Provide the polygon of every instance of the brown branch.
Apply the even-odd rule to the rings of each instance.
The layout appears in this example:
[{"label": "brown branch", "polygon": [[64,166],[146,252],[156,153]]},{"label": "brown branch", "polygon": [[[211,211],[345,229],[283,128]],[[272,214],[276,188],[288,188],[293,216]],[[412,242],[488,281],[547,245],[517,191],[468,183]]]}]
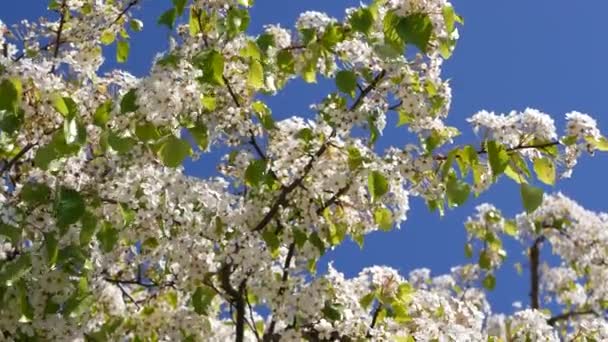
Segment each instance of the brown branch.
[{"label": "brown branch", "polygon": [[5,172],[10,171],[11,168],[17,163],[20,158],[24,156],[27,152],[33,148],[36,144],[29,143],[24,146],[22,150],[20,151],[12,158],[5,164],[3,166],[0,170],[0,177],[2,177],[3,176]]},{"label": "brown branch", "polygon": [[246,280],[243,280],[239,286],[238,295],[235,300],[236,316],[236,331],[235,342],[243,342],[244,340],[245,323],[246,319],[245,302],[244,294],[246,290]]},{"label": "brown branch", "polygon": [[340,189],[327,201],[321,207],[317,209],[317,215],[320,215],[327,208],[338,201],[340,197],[344,195],[350,188],[352,184],[352,182],[348,182],[344,187]]},{"label": "brown branch", "polygon": [[534,242],[532,246],[529,250],[530,270],[530,280],[531,286],[530,295],[531,305],[532,309],[540,309],[540,274],[539,270],[540,262],[540,249],[541,245],[544,240],[544,236],[539,236]]},{"label": "brown branch", "polygon": [[[512,152],[520,150],[535,148],[539,149],[560,145],[560,141],[551,141],[549,142],[536,144],[526,145],[520,145],[504,150],[507,152]],[[441,155],[437,155],[432,158],[440,161],[447,160],[447,156]],[[484,149],[480,149],[475,152],[479,155],[487,154],[489,152],[488,151]]]},{"label": "brown branch", "polygon": [[241,105],[238,99],[236,94],[233,90],[230,84],[228,78],[223,75],[222,74],[222,78],[228,90],[230,95],[235,103],[235,104],[237,107],[241,107]]},{"label": "brown branch", "polygon": [[371,330],[374,329],[375,326],[380,313],[382,308],[382,304],[378,303],[378,305],[374,310],[372,317],[372,322],[371,320],[370,326],[368,332],[366,336],[367,338],[371,338]]},{"label": "brown branch", "polygon": [[248,297],[249,297],[247,293],[245,293],[245,297],[244,297],[249,310],[250,320],[250,324],[249,322],[250,327],[254,333],[257,341],[262,341],[261,337],[260,337],[258,332],[255,326],[255,322],[252,305],[251,304]]},{"label": "brown branch", "polygon": [[364,98],[375,88],[382,78],[386,75],[386,71],[382,70],[366,88],[362,90],[358,97],[348,110],[352,111],[358,108]]},{"label": "brown branch", "polygon": [[[59,26],[57,31],[56,38],[54,44],[53,58],[55,59],[58,57],[61,38],[61,37],[66,19],[66,0],[62,1]],[[56,69],[56,65],[53,61],[53,64],[51,68],[50,73],[54,73]]]},{"label": "brown branch", "polygon": [[111,26],[117,23],[121,18],[125,16],[128,11],[140,1],[138,0],[133,0],[129,2],[129,3],[118,15],[115,19],[110,25]]},{"label": "brown branch", "polygon": [[578,316],[587,315],[598,315],[598,313],[590,309],[586,310],[578,311],[572,311],[557,315],[552,317],[547,320],[547,323],[552,326],[561,321],[567,320]]},{"label": "brown branch", "polygon": [[[287,289],[286,285],[289,275],[289,268],[291,264],[291,261],[295,255],[296,243],[292,242],[289,247],[288,251],[283,268],[283,272],[281,280],[282,284],[278,291],[278,296],[276,297],[281,297]],[[267,330],[264,335],[264,342],[272,341],[272,337],[274,336],[274,331],[276,327],[276,320],[274,316]]]}]

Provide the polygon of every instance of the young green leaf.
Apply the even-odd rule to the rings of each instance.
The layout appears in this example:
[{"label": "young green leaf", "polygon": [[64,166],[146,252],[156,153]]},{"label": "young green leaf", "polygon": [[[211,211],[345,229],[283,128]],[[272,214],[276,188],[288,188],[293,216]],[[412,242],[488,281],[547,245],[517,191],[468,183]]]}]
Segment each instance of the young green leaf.
[{"label": "young green leaf", "polygon": [[343,92],[353,97],[354,97],[356,93],[357,83],[357,78],[356,74],[352,71],[348,70],[342,70],[337,73],[335,81],[338,89]]},{"label": "young green leaf", "polygon": [[384,175],[377,171],[372,171],[368,176],[368,189],[371,196],[372,202],[376,201],[389,191],[389,187],[388,182]]},{"label": "young green leaf", "polygon": [[124,63],[127,61],[129,54],[130,50],[130,46],[128,41],[124,40],[119,40],[117,43],[116,50],[116,59],[118,63]]},{"label": "young green leaf", "polygon": [[137,96],[136,89],[134,88],[128,91],[123,97],[120,104],[120,109],[121,114],[125,114],[130,112],[134,112],[138,110],[137,100]]},{"label": "young green leaf", "polygon": [[556,174],[556,170],[553,161],[547,158],[535,158],[534,161],[534,169],[536,173],[539,180],[546,184],[551,185],[555,185]]},{"label": "young green leaf", "polygon": [[256,90],[260,89],[264,87],[264,70],[262,64],[258,60],[252,59],[249,65],[249,69],[247,81],[247,85],[253,89]]},{"label": "young green leaf", "polygon": [[65,226],[75,223],[81,218],[85,211],[85,202],[81,195],[75,190],[65,187],[61,187],[58,192],[55,205],[55,215],[58,225]]},{"label": "young green leaf", "polygon": [[523,204],[526,212],[531,213],[542,204],[543,196],[543,190],[528,184],[523,183],[521,186],[521,195]]},{"label": "young green leaf", "polygon": [[190,145],[188,142],[173,135],[170,135],[162,144],[158,152],[161,159],[166,166],[174,168],[182,164],[186,157],[190,156],[192,154],[192,150]]},{"label": "young green leaf", "polygon": [[382,231],[388,231],[392,228],[393,222],[392,215],[391,211],[385,208],[379,208],[374,211],[374,221]]}]

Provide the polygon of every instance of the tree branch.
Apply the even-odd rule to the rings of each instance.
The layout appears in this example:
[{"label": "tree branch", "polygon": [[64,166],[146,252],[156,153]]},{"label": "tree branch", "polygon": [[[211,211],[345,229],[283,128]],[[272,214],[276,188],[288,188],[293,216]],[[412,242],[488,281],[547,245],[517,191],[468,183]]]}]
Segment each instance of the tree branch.
[{"label": "tree branch", "polygon": [[[336,133],[335,129],[334,129],[327,140],[322,145],[305,166],[301,176],[296,179],[290,184],[281,188],[279,195],[272,205],[269,211],[257,225],[253,229],[253,231],[260,231],[270,222],[281,206],[285,204],[288,195],[297,187],[301,185],[301,184],[312,168],[315,160],[325,153],[331,139]],[[377,85],[387,72],[383,69],[374,79],[359,95],[348,111],[356,110],[359,107],[363,100]]]},{"label": "tree branch", "polygon": [[540,276],[539,272],[540,260],[540,249],[541,245],[544,240],[544,236],[539,236],[534,242],[532,246],[529,250],[530,270],[530,278],[531,286],[530,295],[531,305],[532,309],[540,309]]},{"label": "tree branch", "polygon": [[[289,275],[289,268],[291,264],[291,261],[295,255],[296,243],[292,242],[289,247],[288,251],[283,268],[283,272],[281,280],[282,284],[278,291],[278,296],[276,297],[281,297],[287,289],[286,285]],[[272,341],[272,337],[274,336],[274,331],[276,327],[276,321],[275,317],[273,317],[269,326],[267,330],[264,335],[264,342]]]},{"label": "tree branch", "polygon": [[575,317],[585,315],[598,315],[598,313],[590,309],[587,310],[576,311],[572,311],[568,312],[558,315],[554,316],[548,319],[547,322],[549,325],[553,326],[557,323],[561,321],[568,320]]},{"label": "tree branch", "polygon": [[[535,148],[540,149],[548,147],[560,145],[560,141],[551,141],[549,142],[536,144],[526,145],[520,145],[510,148],[506,149],[506,152],[512,152],[520,150]],[[441,155],[437,155],[432,158],[439,161],[447,160],[447,156]],[[480,149],[475,152],[479,155],[487,154],[489,152],[488,151],[484,149]]]},{"label": "tree branch", "polygon": [[140,1],[138,0],[133,0],[128,3],[128,4],[118,15],[110,25],[111,26],[115,24],[134,6]]},{"label": "tree branch", "polygon": [[11,168],[17,163],[20,158],[24,156],[27,152],[33,148],[36,144],[29,143],[24,146],[22,150],[20,151],[14,156],[8,162],[4,164],[0,170],[0,177],[2,177],[3,176],[5,172],[10,171]]},{"label": "tree branch", "polygon": [[[61,5],[61,9],[59,26],[57,31],[56,38],[54,44],[53,58],[55,59],[58,57],[61,38],[61,37],[66,19],[66,0],[63,0]],[[56,69],[56,65],[53,61],[53,64],[51,68],[50,73],[54,73]]]}]

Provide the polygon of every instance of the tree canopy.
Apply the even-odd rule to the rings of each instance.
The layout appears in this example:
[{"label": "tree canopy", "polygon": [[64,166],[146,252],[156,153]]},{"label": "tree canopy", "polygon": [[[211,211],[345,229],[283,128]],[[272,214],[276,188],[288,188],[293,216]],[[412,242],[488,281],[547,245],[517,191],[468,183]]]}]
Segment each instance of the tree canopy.
[{"label": "tree canopy", "polygon": [[[452,97],[449,81],[442,77],[442,63],[453,54],[464,20],[447,0],[375,0],[347,10],[341,20],[315,11],[303,12],[292,29],[270,24],[256,37],[247,32],[253,0],[172,0],[156,22],[172,32],[170,48],[156,57],[148,76],[135,77],[126,70],[98,71],[107,57],[124,64],[144,23],[132,14],[139,0],[50,0],[49,17],[8,26],[0,22],[0,338],[10,341],[440,341],[598,341],[608,339],[608,266],[608,214],[588,211],[561,193],[545,194],[540,184],[552,185],[570,175],[581,155],[608,151],[608,142],[591,116],[575,111],[565,114],[567,125],[559,130],[551,116],[533,108],[503,114],[481,110],[466,119],[479,138],[463,146],[453,143],[460,131],[446,123]],[[325,274],[315,271],[325,252],[351,238],[363,248],[366,234],[397,229],[407,218],[410,197],[421,198],[440,216],[484,192],[504,176],[520,189],[523,213],[509,218],[492,204],[481,204],[464,224],[468,239],[464,249],[471,263],[455,266],[450,274],[434,276],[425,268],[403,275],[390,267],[376,266],[363,269],[357,277],[347,278],[331,265]],[[503,241],[517,242],[530,262],[530,305],[508,315],[494,312],[485,294],[497,285],[496,271],[508,261]],[[277,121],[262,95],[273,96],[297,78],[313,84],[321,77],[335,81],[335,90],[312,105],[315,117],[296,116]],[[215,177],[199,178],[184,174],[187,159],[203,159],[210,150],[227,150]],[[413,143],[380,151],[376,145],[385,130],[388,115],[398,116],[398,128],[412,136]],[[544,262],[539,255],[544,245],[561,260],[557,266]],[[115,55],[108,56],[106,46],[114,45]]]}]

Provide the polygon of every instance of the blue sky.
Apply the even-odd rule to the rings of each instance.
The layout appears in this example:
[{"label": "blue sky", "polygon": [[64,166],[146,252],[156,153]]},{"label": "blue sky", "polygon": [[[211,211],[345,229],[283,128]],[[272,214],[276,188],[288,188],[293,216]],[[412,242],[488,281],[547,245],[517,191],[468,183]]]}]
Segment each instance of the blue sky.
[{"label": "blue sky", "polygon": [[[556,0],[467,1],[454,0],[455,9],[465,17],[465,26],[460,28],[461,37],[454,56],[446,64],[444,76],[451,79],[453,91],[453,105],[448,122],[465,132],[456,143],[478,143],[465,122],[466,118],[480,109],[504,112],[532,107],[552,114],[561,133],[564,127],[563,114],[574,109],[594,115],[604,132],[608,132],[608,98],[605,84],[608,74],[605,16],[608,4],[605,0],[572,1]],[[405,273],[417,267],[428,267],[437,275],[449,271],[450,267],[466,261],[463,250],[465,239],[463,222],[477,204],[489,201],[511,216],[522,210],[518,187],[508,179],[503,179],[488,192],[459,208],[448,211],[443,218],[428,211],[422,201],[412,198],[408,219],[400,230],[387,233],[376,233],[367,237],[363,251],[350,242],[330,253],[336,267],[349,275],[355,275],[361,268],[376,264],[390,265]],[[599,154],[593,158],[582,158],[571,179],[564,180],[546,191],[561,191],[591,210],[608,211],[608,206],[602,192],[608,190],[602,176],[608,171],[608,156]],[[252,10],[251,33],[257,33],[264,24],[279,23],[291,28],[299,13],[306,10],[323,11],[342,19],[345,7],[358,5],[358,1],[344,0],[257,0]],[[166,48],[167,29],[155,25],[157,16],[170,6],[170,0],[144,0],[142,9],[136,13],[145,23],[144,31],[133,35],[131,56],[124,68],[138,75],[145,74],[155,53]],[[322,81],[317,85],[308,85],[296,80],[284,92],[268,101],[276,117],[281,118],[309,113],[308,106],[324,97],[333,87],[333,82]],[[511,263],[519,260],[526,267],[521,249],[509,248],[509,261],[498,274],[498,283],[490,299],[496,311],[510,311],[513,300],[527,303],[528,275],[518,276]],[[45,14],[45,1],[26,0],[4,5],[0,20],[12,24],[23,18],[33,19]],[[218,156],[210,155],[187,167],[187,173],[204,176],[213,174]],[[403,145],[402,130],[391,129],[381,138],[380,147]],[[113,46],[106,50],[110,57],[114,55]],[[103,69],[116,67],[110,62]],[[393,117],[388,123],[396,123]]]}]

